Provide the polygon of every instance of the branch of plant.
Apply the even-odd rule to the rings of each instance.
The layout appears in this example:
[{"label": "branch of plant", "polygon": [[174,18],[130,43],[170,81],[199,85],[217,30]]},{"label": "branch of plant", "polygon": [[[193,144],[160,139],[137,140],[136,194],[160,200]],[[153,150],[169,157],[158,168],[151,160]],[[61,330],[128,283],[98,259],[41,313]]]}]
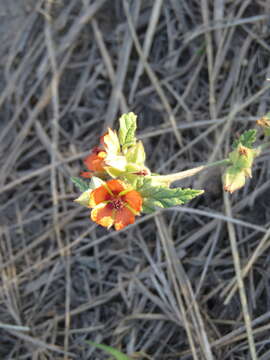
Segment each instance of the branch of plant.
[{"label": "branch of plant", "polygon": [[[216,166],[221,166],[230,165],[231,161],[227,158],[211,163],[200,166],[190,169],[172,174],[155,176],[155,180],[163,182],[170,184],[176,181],[182,180],[182,179],[193,176],[200,172]],[[270,147],[270,142],[266,142],[257,148],[261,151],[260,152]]]}]

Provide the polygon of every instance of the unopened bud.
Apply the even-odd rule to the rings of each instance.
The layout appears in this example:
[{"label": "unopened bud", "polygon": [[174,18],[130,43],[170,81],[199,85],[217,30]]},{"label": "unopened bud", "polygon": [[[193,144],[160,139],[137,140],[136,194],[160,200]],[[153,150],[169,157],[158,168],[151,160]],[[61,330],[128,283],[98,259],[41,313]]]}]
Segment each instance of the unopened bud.
[{"label": "unopened bud", "polygon": [[266,136],[270,136],[270,113],[267,113],[267,114],[258,120],[257,121],[256,123],[263,129],[264,133]]},{"label": "unopened bud", "polygon": [[241,188],[245,185],[245,173],[243,170],[239,170],[239,169],[232,166],[228,167],[223,177],[224,190],[228,192],[232,193],[237,190]]}]

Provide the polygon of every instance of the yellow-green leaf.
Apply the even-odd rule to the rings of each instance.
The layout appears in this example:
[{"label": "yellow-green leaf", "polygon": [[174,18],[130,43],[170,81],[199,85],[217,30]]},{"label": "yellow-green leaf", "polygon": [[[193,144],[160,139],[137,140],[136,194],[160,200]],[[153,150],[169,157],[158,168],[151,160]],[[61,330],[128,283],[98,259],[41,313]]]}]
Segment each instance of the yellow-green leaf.
[{"label": "yellow-green leaf", "polygon": [[145,159],[146,158],[145,154],[144,147],[141,141],[139,141],[133,146],[129,149],[125,155],[128,163],[134,163],[138,165],[144,165]]},{"label": "yellow-green leaf", "polygon": [[98,344],[94,342],[90,341],[86,341],[86,343],[87,343],[106,352],[111,355],[117,360],[132,360],[132,359],[113,347],[101,344]]},{"label": "yellow-green leaf", "polygon": [[241,144],[246,147],[251,148],[253,147],[253,143],[256,141],[257,131],[256,129],[252,129],[245,131],[238,139],[234,141],[233,146],[234,149],[237,148],[238,145]]},{"label": "yellow-green leaf", "polygon": [[132,112],[130,112],[122,115],[119,120],[120,124],[119,131],[118,133],[121,146],[125,148],[133,145],[136,141],[135,134],[137,126],[137,116]]}]

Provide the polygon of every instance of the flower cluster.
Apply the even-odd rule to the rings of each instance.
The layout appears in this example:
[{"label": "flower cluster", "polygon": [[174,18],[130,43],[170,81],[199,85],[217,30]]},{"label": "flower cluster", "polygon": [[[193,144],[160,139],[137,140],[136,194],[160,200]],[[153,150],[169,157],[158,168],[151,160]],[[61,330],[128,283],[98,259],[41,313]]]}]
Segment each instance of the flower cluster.
[{"label": "flower cluster", "polygon": [[[84,161],[87,171],[82,171],[81,176],[89,181],[73,177],[72,180],[82,193],[75,201],[91,210],[91,219],[99,225],[109,228],[113,226],[116,230],[120,230],[135,222],[135,217],[141,214],[154,212],[158,208],[166,208],[186,203],[204,192],[203,190],[197,190],[186,188],[171,188],[171,183],[193,175],[212,166],[221,165],[226,165],[223,177],[224,190],[231,193],[245,186],[246,179],[251,177],[254,159],[259,155],[262,149],[269,147],[269,142],[258,147],[254,147],[257,138],[257,130],[253,129],[244,132],[233,144],[233,148],[227,159],[177,173],[166,175],[159,175],[151,172],[145,164],[146,157],[143,143],[137,140],[135,135],[137,124],[137,116],[132,112],[121,116],[119,120],[120,124],[118,133],[110,128],[101,138],[98,145],[94,147]],[[262,127],[265,137],[270,136],[270,112],[256,122]]]},{"label": "flower cluster", "polygon": [[92,149],[90,153],[84,160],[84,164],[87,170],[81,173],[81,177],[91,180],[88,183],[79,178],[72,178],[72,181],[78,186],[82,193],[75,201],[91,209],[91,219],[99,225],[109,228],[113,226],[116,230],[120,230],[130,224],[134,223],[135,217],[143,213],[155,211],[157,207],[163,208],[183,204],[204,192],[200,190],[174,188],[170,188],[170,181],[165,177],[159,176],[152,174],[150,170],[145,164],[146,157],[144,147],[141,141],[138,141],[135,136],[137,126],[135,113],[129,113],[121,116],[119,120],[120,124],[118,133],[110,128],[100,139],[100,143]]}]

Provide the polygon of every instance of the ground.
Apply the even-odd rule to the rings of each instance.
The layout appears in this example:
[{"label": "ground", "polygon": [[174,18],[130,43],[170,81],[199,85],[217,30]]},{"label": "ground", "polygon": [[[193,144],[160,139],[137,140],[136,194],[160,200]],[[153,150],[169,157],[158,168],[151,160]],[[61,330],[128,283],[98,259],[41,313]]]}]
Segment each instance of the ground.
[{"label": "ground", "polygon": [[[270,358],[269,327],[269,240],[270,208],[269,148],[255,160],[252,177],[243,189],[229,196],[223,193],[221,178],[224,168],[217,167],[178,184],[206,190],[204,195],[186,205],[141,216],[136,223],[119,232],[98,227],[89,220],[89,210],[72,202],[79,195],[70,178],[83,170],[83,159],[107,127],[117,127],[120,114],[129,110],[138,114],[138,136],[144,143],[148,154],[147,165],[154,171],[164,174],[183,170],[225,158],[235,137],[245,130],[255,127],[256,120],[270,110],[269,91],[270,85],[269,60],[270,50],[269,1],[183,0],[112,1],[106,0],[1,1],[0,6],[1,25],[0,66],[1,105],[0,126],[0,260],[0,317],[0,359],[107,359],[105,353],[87,344],[85,339],[115,347],[132,357],[136,352],[139,359],[266,360]],[[238,285],[239,270],[243,270],[244,288]]]}]

